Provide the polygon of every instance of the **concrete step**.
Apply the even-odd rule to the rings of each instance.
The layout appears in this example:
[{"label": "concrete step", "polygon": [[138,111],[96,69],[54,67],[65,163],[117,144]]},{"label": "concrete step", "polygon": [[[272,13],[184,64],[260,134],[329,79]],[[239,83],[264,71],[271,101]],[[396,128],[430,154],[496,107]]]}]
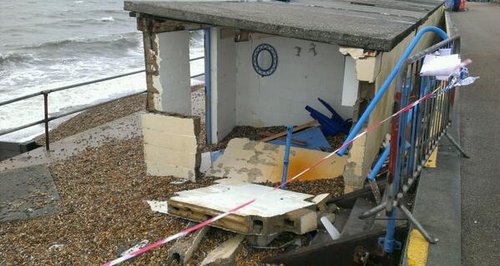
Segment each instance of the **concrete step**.
[{"label": "concrete step", "polygon": [[365,219],[359,219],[359,216],[364,212],[374,207],[375,207],[375,203],[359,197],[356,201],[347,221],[341,232],[341,236],[343,237],[356,235],[370,230],[373,228],[374,223],[375,219],[372,217]]},{"label": "concrete step", "polygon": [[44,147],[38,148],[2,161],[0,161],[0,172],[5,170],[14,169],[38,165],[48,165],[52,162],[68,158],[81,152],[90,147],[98,147],[107,142],[114,140],[130,139],[141,135],[140,124],[140,116],[143,112],[142,111],[110,122],[88,130],[55,142],[50,144],[50,152],[47,152]]}]

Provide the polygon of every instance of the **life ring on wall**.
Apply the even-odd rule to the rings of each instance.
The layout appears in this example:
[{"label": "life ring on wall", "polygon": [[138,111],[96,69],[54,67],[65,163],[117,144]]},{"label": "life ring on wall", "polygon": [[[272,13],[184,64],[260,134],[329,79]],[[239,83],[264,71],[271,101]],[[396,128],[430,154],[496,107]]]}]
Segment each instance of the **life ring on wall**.
[{"label": "life ring on wall", "polygon": [[252,64],[254,69],[259,75],[263,77],[272,75],[276,71],[278,63],[278,56],[275,48],[269,44],[264,43],[259,45],[254,49],[252,57]]}]

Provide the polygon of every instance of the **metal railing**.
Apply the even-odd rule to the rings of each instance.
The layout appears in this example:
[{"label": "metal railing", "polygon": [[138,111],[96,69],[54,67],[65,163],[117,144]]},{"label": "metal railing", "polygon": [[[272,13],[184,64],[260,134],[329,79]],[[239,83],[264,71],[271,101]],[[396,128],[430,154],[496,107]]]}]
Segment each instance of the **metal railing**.
[{"label": "metal railing", "polygon": [[[138,95],[148,92],[146,90],[111,99],[97,104],[89,105],[79,108],[73,109],[64,113],[51,116],[48,109],[49,105],[49,94],[74,88],[88,85],[111,80],[120,78],[145,72],[145,70],[137,70],[131,72],[83,82],[37,92],[25,95],[4,101],[0,102],[0,106],[2,106],[21,101],[40,96],[43,96],[44,106],[44,119],[39,120],[16,127],[0,130],[0,136],[25,129],[36,125],[43,124],[45,125],[45,147],[47,151],[50,151],[49,122],[51,121],[89,109],[107,104],[113,101]],[[204,55],[199,57],[191,58],[188,60],[191,62],[197,60],[205,59]],[[192,79],[203,76],[206,73],[200,73],[189,77]]]},{"label": "metal railing", "polygon": [[[398,111],[404,108],[416,100],[426,97],[426,100],[401,113],[401,115],[392,120],[391,135],[391,141],[380,157],[379,162],[389,156],[389,171],[384,200],[376,207],[362,214],[360,218],[366,218],[379,212],[385,210],[388,217],[386,235],[380,239],[386,253],[392,253],[400,243],[394,239],[396,227],[396,209],[399,209],[422,234],[429,243],[436,243],[437,239],[432,237],[413,216],[401,201],[418,178],[425,164],[436,147],[444,134],[454,143],[453,139],[445,132],[451,124],[451,110],[454,100],[454,90],[444,93],[431,93],[438,89],[447,87],[449,80],[439,80],[435,77],[421,76],[420,72],[425,56],[444,48],[449,48],[453,54],[459,53],[460,45],[460,39],[459,34],[438,43],[405,60],[402,65],[397,79],[394,110]],[[461,148],[457,147],[462,152]]]},{"label": "metal railing", "polygon": [[447,39],[448,37],[446,33],[441,29],[437,27],[433,26],[426,26],[419,31],[413,40],[412,40],[403,54],[381,86],[377,91],[375,95],[368,105],[363,113],[349,133],[346,139],[343,144],[343,148],[339,151],[338,155],[343,155],[349,147],[346,144],[350,142],[360,131],[364,127],[370,116],[372,112],[378,104],[386,92],[389,88],[392,82],[396,77],[405,61],[410,55],[413,50],[421,39],[425,33],[429,33],[432,32],[438,35],[443,39]]}]

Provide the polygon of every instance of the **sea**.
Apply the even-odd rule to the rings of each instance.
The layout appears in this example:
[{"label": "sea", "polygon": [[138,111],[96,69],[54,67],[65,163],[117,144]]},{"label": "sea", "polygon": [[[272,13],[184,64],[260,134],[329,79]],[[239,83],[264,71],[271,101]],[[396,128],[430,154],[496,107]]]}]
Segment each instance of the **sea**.
[{"label": "sea", "polygon": [[[26,0],[14,1],[0,0],[0,102],[47,89],[98,79],[144,69],[144,59],[142,43],[142,33],[137,31],[136,20],[123,10],[123,0]],[[144,73],[49,94],[49,113],[54,115],[83,106],[87,106],[144,90],[146,86]],[[0,107],[0,131],[43,119],[43,97],[40,96]],[[38,125],[24,130],[0,136],[0,141],[21,142],[27,141],[43,133],[43,125]],[[190,53],[191,58],[203,56],[203,32],[191,32]],[[191,62],[191,76],[195,75],[203,72],[203,59]],[[51,123],[51,129],[65,120],[61,119]],[[192,83],[200,82],[192,79]]]}]

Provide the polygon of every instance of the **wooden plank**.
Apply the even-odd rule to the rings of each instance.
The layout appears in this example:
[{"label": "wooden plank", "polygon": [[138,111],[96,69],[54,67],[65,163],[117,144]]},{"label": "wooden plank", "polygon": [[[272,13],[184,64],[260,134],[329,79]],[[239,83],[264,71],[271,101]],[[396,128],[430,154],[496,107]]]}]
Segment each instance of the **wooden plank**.
[{"label": "wooden plank", "polygon": [[[319,126],[319,124],[318,122],[314,120],[304,124],[296,126],[293,128],[293,132],[296,132],[307,128]],[[281,132],[265,138],[260,141],[265,142],[273,140],[287,135],[287,133],[288,132],[285,131]]]}]

